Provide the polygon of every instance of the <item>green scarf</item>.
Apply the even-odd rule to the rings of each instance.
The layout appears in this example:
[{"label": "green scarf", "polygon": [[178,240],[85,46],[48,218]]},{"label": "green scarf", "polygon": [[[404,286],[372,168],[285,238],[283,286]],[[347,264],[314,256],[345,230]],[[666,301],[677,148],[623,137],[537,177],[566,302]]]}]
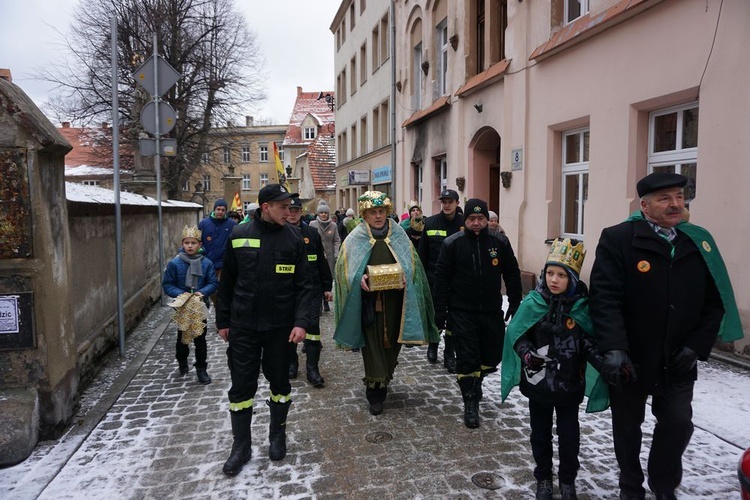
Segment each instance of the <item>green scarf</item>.
[{"label": "green scarf", "polygon": [[[523,300],[508,326],[504,340],[503,355],[501,367],[501,397],[504,402],[512,388],[520,383],[521,361],[513,346],[523,334],[532,328],[547,312],[549,305],[538,291],[531,291]],[[605,410],[609,405],[609,395],[608,386],[602,376],[587,362],[586,373],[586,384],[585,393],[588,398],[586,412],[596,412]],[[587,335],[592,335],[593,327],[589,312],[588,298],[582,298],[574,303],[570,315]]]},{"label": "green scarf", "polygon": [[[350,233],[341,245],[335,269],[335,291],[334,310],[336,323],[334,340],[339,348],[363,348],[365,343],[362,325],[361,307],[362,303],[360,282],[370,257],[375,240],[367,223],[361,223]],[[434,321],[434,310],[426,276],[420,260],[410,240],[402,230],[396,228],[396,222],[389,220],[388,234],[385,241],[394,257],[401,266],[406,277],[406,285],[399,338],[399,342],[405,344],[420,344],[439,341],[439,333]]]},{"label": "green scarf", "polygon": [[[684,221],[677,224],[676,228],[686,234],[695,244],[698,248],[713,278],[722,300],[725,311],[724,317],[720,326],[718,335],[724,343],[742,339],[744,335],[730,279],[724,261],[712,236],[707,230],[699,226]],[[624,222],[630,222],[642,220],[646,220],[641,211],[636,211]]]}]

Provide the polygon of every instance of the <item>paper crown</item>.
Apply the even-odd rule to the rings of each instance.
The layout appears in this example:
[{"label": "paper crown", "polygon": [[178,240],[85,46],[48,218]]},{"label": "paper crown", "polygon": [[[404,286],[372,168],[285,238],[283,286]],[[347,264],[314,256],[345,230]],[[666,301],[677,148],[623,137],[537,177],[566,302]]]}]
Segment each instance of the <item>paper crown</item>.
[{"label": "paper crown", "polygon": [[194,238],[200,241],[202,236],[202,232],[195,226],[189,227],[185,225],[182,231],[182,239],[189,238],[187,237]]},{"label": "paper crown", "polygon": [[586,252],[582,242],[578,242],[575,246],[568,237],[563,240],[555,239],[552,244],[551,249],[545,264],[561,265],[568,268],[579,275],[582,267]]},{"label": "paper crown", "polygon": [[392,204],[390,198],[384,193],[377,191],[367,191],[358,198],[358,207],[360,216],[364,216],[364,213],[369,209],[381,207],[386,209],[388,215],[392,214]]}]

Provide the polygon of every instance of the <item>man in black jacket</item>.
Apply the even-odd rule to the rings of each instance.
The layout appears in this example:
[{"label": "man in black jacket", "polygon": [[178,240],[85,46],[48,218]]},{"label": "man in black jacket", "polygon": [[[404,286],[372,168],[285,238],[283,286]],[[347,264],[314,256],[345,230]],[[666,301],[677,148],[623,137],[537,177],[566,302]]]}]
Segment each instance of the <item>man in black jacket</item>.
[{"label": "man in black jacket", "polygon": [[599,240],[591,276],[590,310],[600,350],[603,356],[602,374],[611,385],[610,394],[615,452],[620,470],[620,500],[645,499],[644,476],[640,462],[641,439],[647,396],[652,395],[651,411],[657,420],[648,462],[648,485],[658,499],[675,499],[674,491],[682,478],[682,455],[688,444],[693,431],[691,402],[697,373],[696,360],[708,358],[725,311],[714,280],[696,243],[681,229],[675,227],[683,218],[685,176],[669,173],[652,173],[637,183],[641,211],[620,224],[604,229]]},{"label": "man in black jacket", "polygon": [[505,282],[509,302],[508,317],[517,310],[521,301],[522,291],[519,267],[509,240],[503,235],[488,230],[488,211],[486,202],[478,199],[471,199],[466,202],[464,214],[466,229],[445,239],[435,271],[435,287],[433,292],[436,324],[448,324],[456,343],[456,365],[457,377],[464,401],[464,424],[472,429],[479,426],[479,402],[482,393],[481,386],[483,377],[495,371],[502,359],[505,325],[503,320],[501,280]]},{"label": "man in black jacket", "polygon": [[[463,216],[458,211],[458,203],[459,197],[457,191],[450,189],[446,189],[440,193],[441,212],[426,219],[424,225],[422,236],[419,241],[418,252],[427,276],[434,302],[435,286],[435,272],[443,241],[449,236],[463,230],[464,222]],[[438,330],[445,330],[444,367],[451,373],[455,373],[456,366],[454,342],[450,330],[446,328],[444,324],[437,323]],[[429,343],[427,354],[427,358],[430,363],[436,364],[439,342]]]},{"label": "man in black jacket", "polygon": [[278,184],[269,184],[260,191],[258,199],[259,206],[252,221],[236,226],[227,245],[222,276],[219,287],[216,320],[218,332],[222,339],[229,342],[227,353],[232,382],[229,392],[230,412],[234,441],[231,453],[223,468],[225,475],[236,475],[251,457],[251,437],[250,428],[253,409],[253,401],[258,385],[258,378],[261,367],[270,387],[270,400],[269,458],[280,461],[286,454],[285,424],[291,401],[291,387],[288,376],[288,343],[302,341],[310,324],[313,292],[304,241],[298,229],[285,223],[289,214],[290,198],[299,196]]},{"label": "man in black jacket", "polygon": [[[308,381],[315,387],[322,387],[325,382],[319,371],[319,361],[322,348],[320,326],[319,322],[320,314],[320,301],[321,297],[327,302],[333,301],[332,286],[332,277],[319,232],[301,220],[302,210],[301,200],[297,197],[293,197],[289,208],[290,212],[287,221],[290,225],[300,228],[305,244],[310,275],[312,279],[314,291],[313,303],[311,303],[311,320],[304,341],[304,351],[306,355],[306,372]],[[298,365],[297,344],[289,343],[290,356],[289,365],[289,379],[296,379],[298,372]]]}]

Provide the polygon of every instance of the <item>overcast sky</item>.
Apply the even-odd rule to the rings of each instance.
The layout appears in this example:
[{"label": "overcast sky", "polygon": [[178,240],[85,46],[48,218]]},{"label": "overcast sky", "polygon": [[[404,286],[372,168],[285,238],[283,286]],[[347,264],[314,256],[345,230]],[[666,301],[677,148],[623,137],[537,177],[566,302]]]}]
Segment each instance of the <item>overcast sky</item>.
[{"label": "overcast sky", "polygon": [[[266,60],[266,94],[268,98],[253,115],[257,118],[269,118],[275,123],[287,123],[296,97],[296,87],[301,86],[305,91],[334,90],[333,62],[334,39],[329,27],[342,0],[235,0],[235,5],[246,17],[249,28],[256,33]],[[43,66],[57,58],[66,58],[66,53],[61,44],[61,32],[67,34],[75,5],[83,0],[0,0],[0,68],[10,68],[14,81],[41,107],[52,90],[49,84],[32,79],[36,68]],[[243,123],[244,118],[238,115],[237,122]]]}]

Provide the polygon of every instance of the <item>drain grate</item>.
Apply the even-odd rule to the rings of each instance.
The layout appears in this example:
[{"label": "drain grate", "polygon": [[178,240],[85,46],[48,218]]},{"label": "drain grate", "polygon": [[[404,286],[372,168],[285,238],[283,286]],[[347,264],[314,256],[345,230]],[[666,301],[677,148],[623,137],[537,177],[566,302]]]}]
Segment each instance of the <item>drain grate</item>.
[{"label": "drain grate", "polygon": [[481,472],[472,476],[472,483],[478,487],[485,489],[492,490],[499,489],[504,481],[502,477],[496,475],[488,472]]},{"label": "drain grate", "polygon": [[394,438],[390,433],[386,432],[374,432],[366,434],[366,439],[368,442],[377,444],[381,443],[385,443],[390,441]]}]

